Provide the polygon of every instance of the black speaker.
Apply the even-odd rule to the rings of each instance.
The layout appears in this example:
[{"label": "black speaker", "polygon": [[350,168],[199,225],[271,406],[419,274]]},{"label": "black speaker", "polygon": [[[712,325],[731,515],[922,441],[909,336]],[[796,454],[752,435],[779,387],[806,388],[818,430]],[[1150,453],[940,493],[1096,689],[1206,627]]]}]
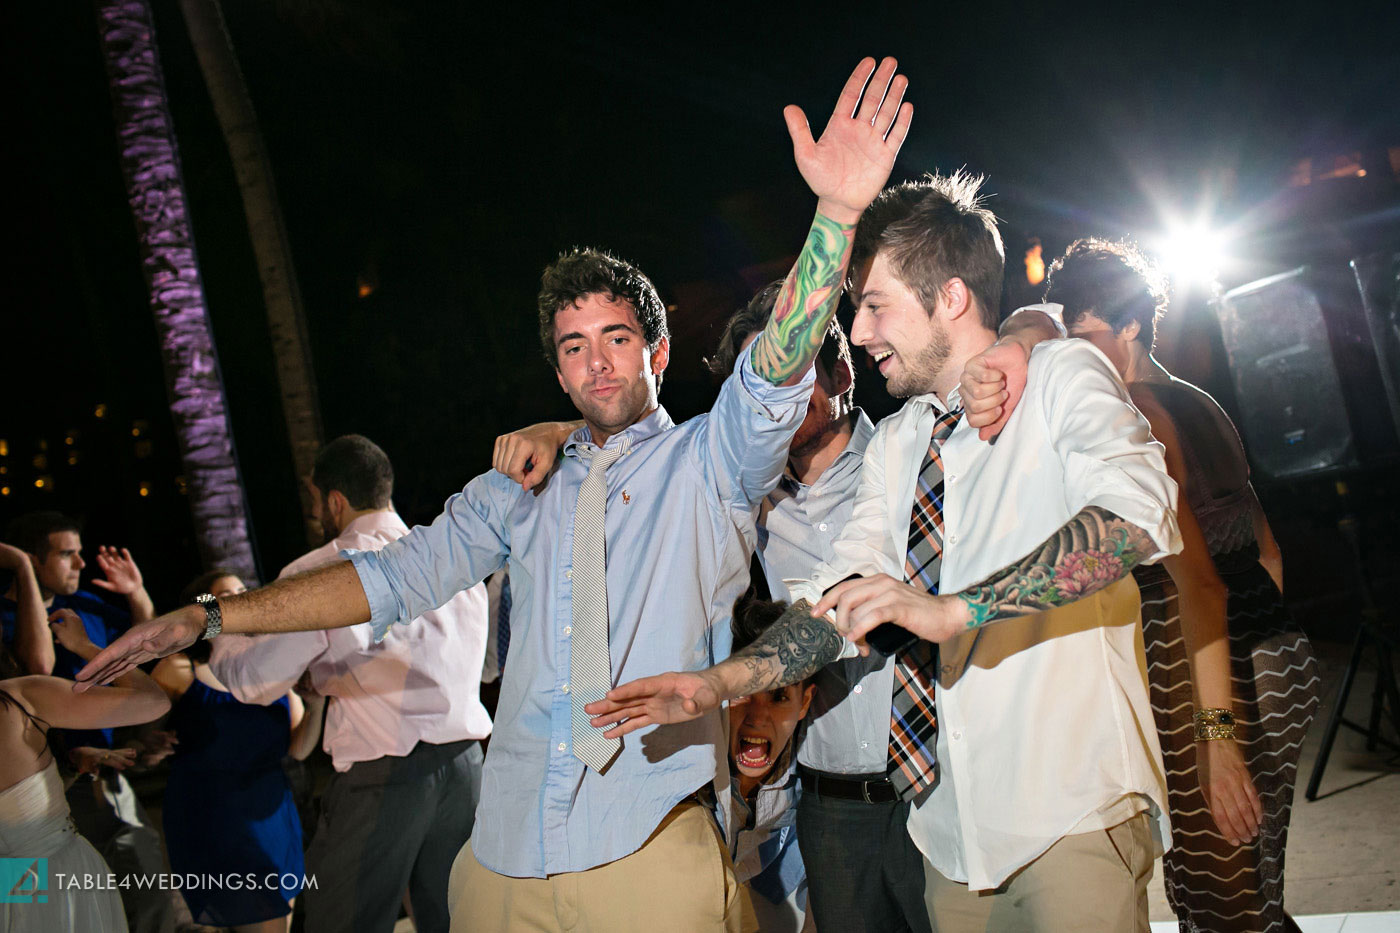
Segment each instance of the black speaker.
[{"label": "black speaker", "polygon": [[1347,264],[1318,264],[1254,282],[1224,294],[1216,304],[1247,451],[1261,478],[1279,480],[1400,462],[1400,331],[1397,327],[1397,276],[1400,272],[1400,252],[1360,257]]}]

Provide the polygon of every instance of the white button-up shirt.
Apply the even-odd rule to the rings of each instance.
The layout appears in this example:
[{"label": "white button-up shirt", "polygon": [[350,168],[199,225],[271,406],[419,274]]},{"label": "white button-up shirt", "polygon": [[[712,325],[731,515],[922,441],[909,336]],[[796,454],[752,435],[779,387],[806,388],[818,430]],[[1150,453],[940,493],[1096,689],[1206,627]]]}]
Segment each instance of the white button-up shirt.
[{"label": "white button-up shirt", "polygon": [[[1155,809],[1163,842],[1168,838],[1165,779],[1150,705],[1136,585],[1130,576],[1087,598],[1056,610],[994,623],[941,645],[938,696],[940,782],[910,816],[910,837],[939,872],[976,890],[995,888],[1066,834],[1102,828],[1149,807]],[[1032,354],[1024,397],[995,443],[984,443],[964,419],[941,448],[946,479],[941,592],[954,594],[1028,554],[1085,507],[1099,505],[1148,532],[1155,543],[1154,561],[1181,548],[1174,512],[1176,486],[1166,473],[1162,452],[1108,360],[1085,340],[1042,342]],[[903,575],[915,483],[936,418],[946,407],[934,394],[913,398],[879,426],[866,454],[855,511],[836,547],[837,559],[820,566],[809,581],[789,581],[793,597],[817,601],[822,591],[852,573]]]},{"label": "white button-up shirt", "polygon": [[[398,627],[377,644],[370,624],[326,630],[260,635],[222,635],[215,639],[210,664],[215,674],[242,702],[267,704],[286,694],[308,669],[316,691],[332,699],[327,709],[324,744],[338,772],[357,762],[408,754],[419,741],[440,744],[489,736],[492,720],[478,698],[487,636],[487,600],[484,586],[479,584],[456,594],[439,608],[426,612],[410,626]],[[279,578],[334,562],[342,549],[374,551],[409,532],[401,518],[392,511],[376,511],[352,520],[337,538],[286,566]]]}]

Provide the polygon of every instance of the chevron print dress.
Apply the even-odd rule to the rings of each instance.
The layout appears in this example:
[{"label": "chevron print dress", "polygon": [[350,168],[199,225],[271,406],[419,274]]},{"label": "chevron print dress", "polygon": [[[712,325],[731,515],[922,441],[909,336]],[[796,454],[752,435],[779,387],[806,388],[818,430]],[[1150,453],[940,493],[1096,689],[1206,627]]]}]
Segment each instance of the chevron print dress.
[{"label": "chevron print dress", "polygon": [[1138,568],[1151,697],[1167,772],[1173,847],[1163,857],[1166,893],[1183,933],[1239,931],[1278,933],[1298,928],[1283,910],[1284,855],[1299,753],[1303,737],[1318,705],[1319,671],[1307,638],[1291,618],[1274,583],[1260,563],[1253,527],[1254,497],[1242,446],[1232,423],[1210,396],[1185,382],[1144,382],[1175,422],[1188,472],[1187,495],[1229,594],[1228,619],[1238,741],[1264,807],[1260,836],[1251,844],[1234,848],[1219,834],[1199,786],[1193,733],[1193,706],[1188,660],[1181,634],[1176,588],[1161,566]]}]

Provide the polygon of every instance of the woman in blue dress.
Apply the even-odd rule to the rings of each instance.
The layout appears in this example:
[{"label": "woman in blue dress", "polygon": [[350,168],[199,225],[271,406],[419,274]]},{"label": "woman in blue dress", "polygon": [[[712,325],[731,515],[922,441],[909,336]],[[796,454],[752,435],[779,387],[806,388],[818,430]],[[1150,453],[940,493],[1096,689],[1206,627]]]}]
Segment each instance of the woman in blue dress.
[{"label": "woman in blue dress", "polygon": [[[209,643],[203,640],[159,662],[153,674],[174,704],[168,722],[178,739],[164,798],[163,823],[172,871],[187,876],[182,892],[196,923],[232,928],[239,933],[285,933],[290,927],[293,902],[302,885],[304,871],[301,824],[281,761],[289,752],[299,759],[309,755],[318,740],[323,697],[305,702],[294,692],[267,706],[241,703],[219,682],[208,666]],[[238,577],[225,571],[214,571],[195,580],[185,592],[228,596],[246,589]]]}]

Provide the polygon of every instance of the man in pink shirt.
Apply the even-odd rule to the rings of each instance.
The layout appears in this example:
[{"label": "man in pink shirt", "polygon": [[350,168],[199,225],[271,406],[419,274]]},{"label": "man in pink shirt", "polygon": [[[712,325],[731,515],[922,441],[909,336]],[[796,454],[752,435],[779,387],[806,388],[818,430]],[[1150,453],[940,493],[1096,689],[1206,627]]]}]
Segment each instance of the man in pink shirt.
[{"label": "man in pink shirt", "polygon": [[[305,863],[316,884],[304,890],[308,932],[392,929],[404,890],[408,891],[418,931],[448,931],[447,882],[452,861],[470,836],[479,794],[483,755],[479,741],[491,733],[491,719],[478,698],[488,623],[486,590],[478,583],[406,626],[395,626],[376,644],[369,625],[261,636],[224,635],[216,639],[210,664],[218,677],[243,702],[268,703],[285,694],[308,671],[315,690],[331,698],[323,741],[337,772],[323,798],[322,811]],[[363,436],[347,435],[330,442],[317,456],[311,480],[329,541],[282,569],[281,578],[335,561],[343,550],[377,550],[409,531],[391,505],[393,471],[385,452]]]}]

